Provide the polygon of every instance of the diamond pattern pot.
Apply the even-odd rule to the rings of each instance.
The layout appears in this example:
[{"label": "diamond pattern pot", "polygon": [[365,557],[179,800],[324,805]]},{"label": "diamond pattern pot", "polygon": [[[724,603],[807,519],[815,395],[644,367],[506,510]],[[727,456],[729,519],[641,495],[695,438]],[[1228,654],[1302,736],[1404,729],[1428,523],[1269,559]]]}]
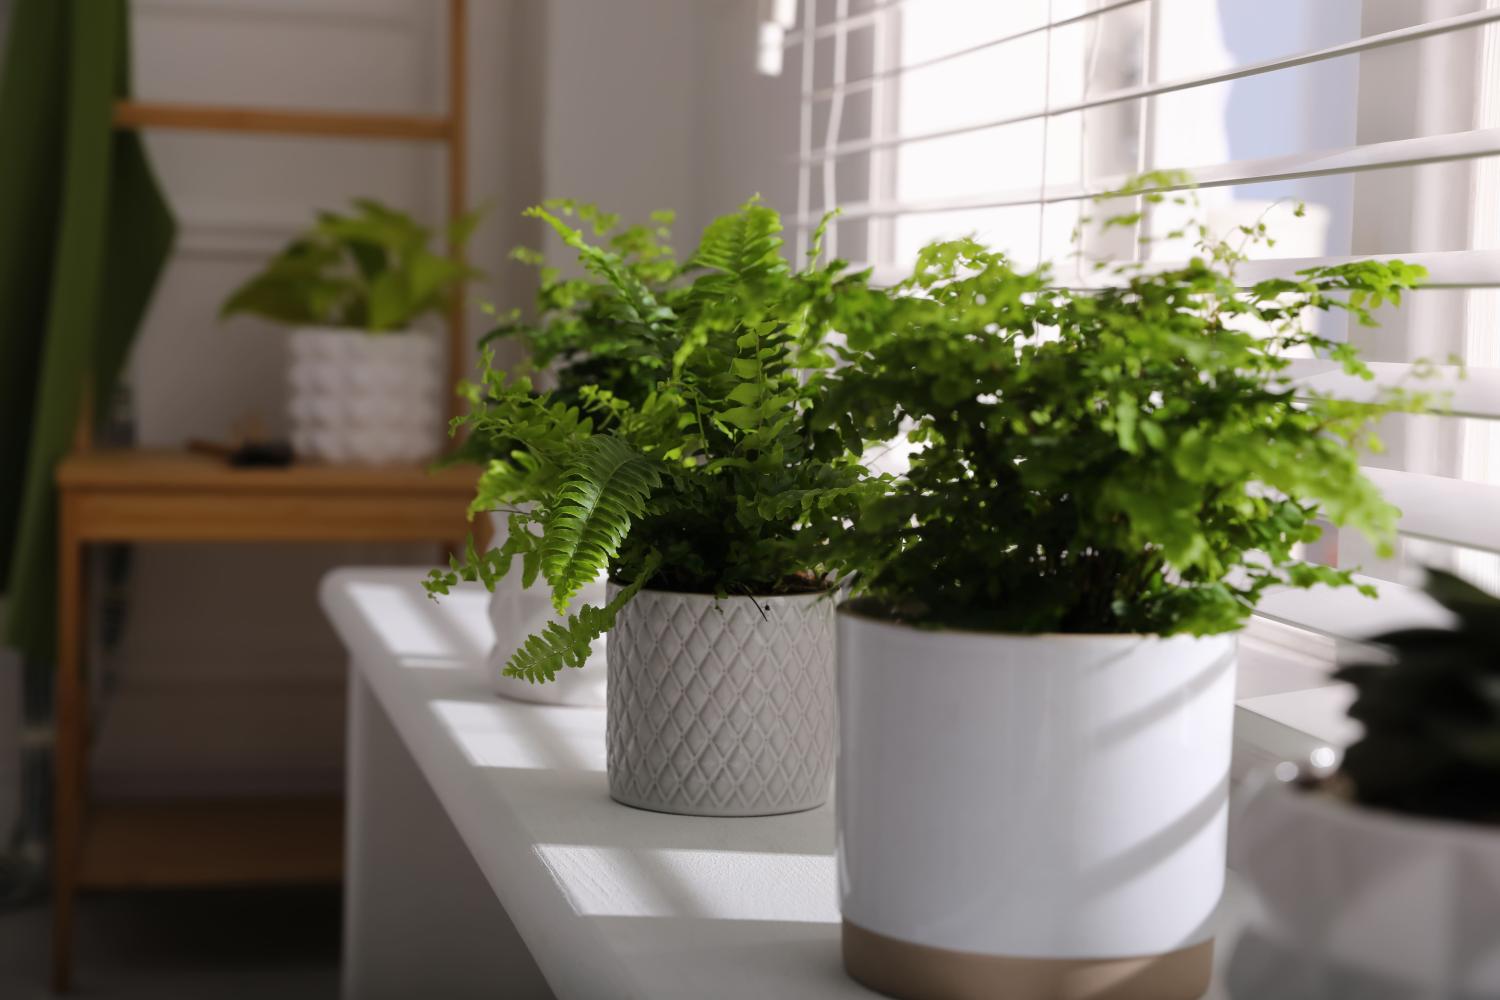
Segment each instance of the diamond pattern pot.
[{"label": "diamond pattern pot", "polygon": [[608,638],[607,758],[610,795],[619,802],[644,809],[689,815],[749,817],[813,809],[829,798],[835,746],[834,603],[827,594],[715,599],[706,595],[644,590],[623,609]]}]

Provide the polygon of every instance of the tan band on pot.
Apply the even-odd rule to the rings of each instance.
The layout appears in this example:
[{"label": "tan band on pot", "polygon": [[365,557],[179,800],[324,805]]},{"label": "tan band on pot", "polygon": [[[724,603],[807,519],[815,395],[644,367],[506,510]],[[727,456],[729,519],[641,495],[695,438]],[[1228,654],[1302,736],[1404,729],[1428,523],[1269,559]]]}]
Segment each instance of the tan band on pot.
[{"label": "tan band on pot", "polygon": [[871,932],[844,920],[842,935],[844,966],[851,977],[874,990],[902,1000],[1196,1000],[1208,990],[1212,972],[1213,940],[1163,954],[1119,959],[1058,959],[994,956],[943,949],[910,943]]}]

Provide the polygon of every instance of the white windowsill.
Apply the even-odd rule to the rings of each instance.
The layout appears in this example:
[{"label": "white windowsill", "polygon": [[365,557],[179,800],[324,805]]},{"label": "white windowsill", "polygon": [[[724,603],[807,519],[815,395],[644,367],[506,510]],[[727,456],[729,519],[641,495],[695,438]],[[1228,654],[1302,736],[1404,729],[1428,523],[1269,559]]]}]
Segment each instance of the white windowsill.
[{"label": "white windowsill", "polygon": [[[1351,588],[1278,591],[1268,595],[1241,641],[1236,706],[1233,776],[1235,781],[1285,760],[1306,767],[1319,751],[1332,750],[1336,756],[1359,736],[1359,726],[1346,717],[1354,693],[1348,685],[1333,681],[1331,675],[1341,661],[1348,662],[1360,645],[1358,640],[1398,628],[1447,625],[1451,615],[1416,588],[1360,576],[1378,588],[1378,598],[1367,598]],[[1318,765],[1331,763],[1319,756]]]}]

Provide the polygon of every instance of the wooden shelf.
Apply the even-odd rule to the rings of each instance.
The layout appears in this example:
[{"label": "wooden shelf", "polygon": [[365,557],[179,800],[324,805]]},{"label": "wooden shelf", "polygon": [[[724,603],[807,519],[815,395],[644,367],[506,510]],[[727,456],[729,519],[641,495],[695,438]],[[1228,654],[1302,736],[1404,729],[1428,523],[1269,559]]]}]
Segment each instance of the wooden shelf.
[{"label": "wooden shelf", "polygon": [[78,542],[219,542],[460,541],[472,531],[478,540],[487,537],[484,519],[465,521],[478,473],[473,467],[456,467],[434,472],[423,466],[368,467],[303,463],[284,468],[233,468],[220,459],[179,452],[108,450],[73,454],[60,462],[56,474],[66,520]]},{"label": "wooden shelf", "polygon": [[96,802],[91,806],[79,864],[78,885],[94,889],[124,889],[336,884],[341,880],[343,861],[343,812],[340,800],[308,798],[154,802]]},{"label": "wooden shelf", "polygon": [[333,138],[386,139],[412,141],[448,141],[454,132],[448,117],[430,115],[316,111],[122,100],[115,104],[113,120],[117,129],[161,128],[181,130],[290,135]]},{"label": "wooden shelf", "polygon": [[141,449],[104,449],[70,454],[57,466],[56,481],[61,488],[173,491],[177,490],[224,489],[248,492],[286,492],[373,491],[445,495],[473,490],[478,474],[472,467],[457,466],[435,471],[424,465],[364,466],[298,462],[286,467],[233,467],[220,458],[182,451]]}]

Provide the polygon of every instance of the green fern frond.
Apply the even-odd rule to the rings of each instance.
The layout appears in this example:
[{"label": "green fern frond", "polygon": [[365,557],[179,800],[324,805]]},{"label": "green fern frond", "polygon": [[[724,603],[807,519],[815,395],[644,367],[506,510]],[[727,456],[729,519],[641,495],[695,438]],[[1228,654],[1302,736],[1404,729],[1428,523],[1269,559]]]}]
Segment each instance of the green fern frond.
[{"label": "green fern frond", "polygon": [[832,221],[843,213],[840,209],[835,208],[825,212],[819,223],[810,236],[809,246],[806,255],[810,262],[816,262],[822,252],[824,238]]},{"label": "green fern frond", "polygon": [[512,514],[508,520],[508,535],[503,545],[478,552],[472,535],[467,538],[466,550],[462,559],[456,556],[450,557],[449,570],[432,569],[422,585],[432,599],[448,594],[461,581],[483,583],[487,590],[493,592],[498,582],[508,574],[516,556],[520,556],[527,567],[522,584],[527,587],[535,576],[534,566],[541,539],[530,530],[531,516],[524,514]]},{"label": "green fern frond", "polygon": [[566,244],[577,252],[581,261],[590,272],[603,279],[617,292],[630,320],[649,330],[654,330],[661,324],[673,318],[672,310],[661,303],[650,289],[625,265],[619,255],[603,249],[588,242],[583,234],[543,208],[535,207],[526,210],[525,215],[543,220],[558,234]]},{"label": "green fern frond", "polygon": [[634,520],[645,516],[647,499],[662,481],[656,464],[620,438],[598,435],[585,440],[565,474],[547,517],[541,566],[543,573],[553,589],[554,605],[560,612],[577,592],[607,568],[610,559],[617,553]]},{"label": "green fern frond", "polygon": [[710,269],[747,284],[757,283],[773,273],[785,272],[787,267],[782,255],[781,222],[777,212],[753,199],[735,213],[715,220],[705,231],[702,242],[689,265]]},{"label": "green fern frond", "polygon": [[503,671],[506,676],[523,678],[534,683],[552,681],[563,667],[581,668],[587,660],[592,642],[612,628],[620,610],[632,600],[661,564],[661,556],[653,550],[648,555],[637,578],[616,594],[612,600],[602,607],[586,606],[563,622],[551,622],[544,630],[529,637],[508,661]]}]

